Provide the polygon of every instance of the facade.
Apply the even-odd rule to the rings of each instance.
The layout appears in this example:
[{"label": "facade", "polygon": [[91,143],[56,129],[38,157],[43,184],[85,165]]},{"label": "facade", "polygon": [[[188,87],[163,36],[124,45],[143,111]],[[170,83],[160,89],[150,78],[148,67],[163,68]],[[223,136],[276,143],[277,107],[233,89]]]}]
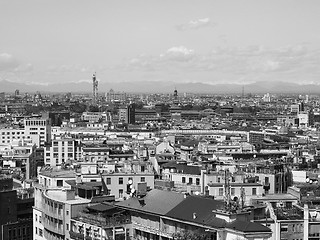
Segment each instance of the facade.
[{"label": "facade", "polygon": [[70,219],[76,216],[78,212],[84,208],[91,200],[89,199],[81,198],[75,195],[75,190],[71,188],[67,181],[75,179],[75,173],[72,171],[53,171],[47,170],[39,174],[39,184],[35,185],[35,205],[33,211],[33,220],[34,230],[33,239],[39,240],[44,239],[49,240],[70,239],[69,229],[70,231]]},{"label": "facade", "polygon": [[12,178],[5,178],[1,177],[0,180],[0,240],[29,240],[33,239],[32,236],[32,207],[34,203],[34,199],[28,194],[24,194],[22,195],[15,190],[12,190],[13,184]]},{"label": "facade", "polygon": [[27,135],[25,129],[21,128],[3,128],[1,129],[0,130],[0,142],[3,144],[10,144],[14,141],[18,141],[22,140],[27,142],[31,142],[39,146],[40,144],[40,137],[37,135]]},{"label": "facade", "polygon": [[[196,234],[203,234],[209,239],[219,240],[232,239],[267,239],[271,237],[272,233],[270,229],[260,224],[254,223],[251,221],[252,215],[248,212],[240,212],[236,214],[227,212],[222,210],[224,203],[212,199],[192,196],[188,196],[174,192],[158,190],[151,190],[144,198],[131,198],[115,205],[130,212],[132,221],[132,235],[133,239],[160,239],[164,240],[173,239],[179,234],[192,231]],[[185,237],[181,239],[189,239]]]},{"label": "facade", "polygon": [[48,143],[51,139],[51,126],[50,119],[38,118],[32,118],[30,119],[25,119],[24,121],[25,135],[28,136],[39,136],[40,140],[40,146],[44,146],[47,141]]},{"label": "facade", "polygon": [[70,226],[70,238],[75,240],[80,239],[94,239],[98,240],[113,239],[129,239],[131,228],[131,216],[126,212],[110,204],[106,203],[97,203],[87,207],[82,211],[80,211],[78,216],[71,219]]},{"label": "facade", "polygon": [[61,166],[61,164],[65,163],[79,160],[81,157],[81,148],[77,140],[69,138],[63,138],[61,139],[55,139],[51,141],[51,145],[46,146],[44,149],[44,161],[45,165],[54,166]]}]

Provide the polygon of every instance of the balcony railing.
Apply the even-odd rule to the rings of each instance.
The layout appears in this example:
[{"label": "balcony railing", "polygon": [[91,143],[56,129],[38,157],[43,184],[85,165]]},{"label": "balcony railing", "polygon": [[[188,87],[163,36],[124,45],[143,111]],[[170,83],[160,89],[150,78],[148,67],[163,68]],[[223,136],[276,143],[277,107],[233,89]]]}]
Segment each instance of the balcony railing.
[{"label": "balcony railing", "polygon": [[79,214],[80,221],[81,220],[88,223],[93,225],[97,225],[103,227],[110,227],[121,226],[125,224],[129,224],[131,223],[131,219],[130,216],[122,215],[121,215],[114,217],[105,217],[97,215],[81,212]]},{"label": "balcony railing", "polygon": [[48,220],[43,220],[43,224],[44,228],[50,231],[60,235],[64,235],[65,234],[64,231],[63,224],[58,225],[60,224],[52,223],[48,222]]},{"label": "balcony railing", "polygon": [[84,235],[80,233],[72,232],[74,231],[69,231],[70,237],[71,239],[78,240],[84,240]]}]

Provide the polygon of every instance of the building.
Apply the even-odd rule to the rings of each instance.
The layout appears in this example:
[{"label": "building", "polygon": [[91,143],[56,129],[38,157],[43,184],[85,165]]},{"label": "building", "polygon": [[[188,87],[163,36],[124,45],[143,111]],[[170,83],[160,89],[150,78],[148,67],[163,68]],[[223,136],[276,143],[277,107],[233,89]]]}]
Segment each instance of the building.
[{"label": "building", "polygon": [[13,186],[13,178],[7,178],[2,176],[0,179],[0,229],[0,240],[29,240],[33,239],[32,236],[33,223],[32,220],[32,207],[34,203],[33,197],[27,192],[31,193],[31,190],[20,190],[18,193],[17,190],[12,190]]},{"label": "building", "polygon": [[116,92],[112,89],[110,89],[110,91],[105,94],[106,101],[109,102],[113,102],[118,101],[123,102],[125,101],[127,96],[126,97],[126,93],[122,92]]},{"label": "building", "polygon": [[223,210],[224,206],[223,202],[207,198],[186,195],[173,192],[154,189],[147,193],[146,197],[138,198],[134,197],[115,205],[131,213],[132,231],[132,237],[135,239],[162,239],[166,240],[173,239],[179,235],[176,234],[182,234],[190,232],[197,234],[205,235],[209,239],[217,239],[221,240],[230,239],[268,239],[272,234],[270,229],[260,224],[252,222],[252,215],[248,212],[231,213]]},{"label": "building", "polygon": [[91,200],[89,199],[81,198],[75,194],[75,190],[70,188],[72,187],[66,181],[75,179],[75,175],[74,171],[64,170],[57,171],[51,168],[39,173],[39,184],[35,184],[35,204],[33,210],[33,222],[34,228],[33,235],[33,239],[37,240],[52,239],[57,240],[70,239],[70,221],[72,217],[76,217],[79,211],[81,211]]},{"label": "building", "polygon": [[154,188],[154,173],[152,167],[149,163],[137,161],[129,161],[122,164],[114,165],[114,169],[110,168],[102,173],[102,178],[105,184],[109,195],[114,195],[116,199],[126,199],[130,196],[146,192],[146,191]]},{"label": "building", "polygon": [[118,116],[119,122],[123,122],[129,124],[134,124],[135,122],[135,105],[133,104],[131,104],[127,106],[123,106],[118,109]]},{"label": "building", "polygon": [[46,142],[50,142],[51,138],[51,124],[49,119],[37,118],[32,118],[30,119],[25,119],[24,121],[25,135],[28,136],[39,136],[40,140],[40,146],[44,146]]},{"label": "building", "polygon": [[111,204],[107,203],[96,203],[86,207],[83,211],[80,211],[77,217],[73,217],[70,222],[70,239],[100,239],[128,239],[131,234],[131,217],[129,213]]},{"label": "building", "polygon": [[81,159],[81,147],[78,141],[72,138],[62,138],[60,139],[56,139],[52,140],[50,145],[47,145],[44,149],[44,163],[45,165],[54,166],[60,166],[65,163],[70,163],[77,160]]}]

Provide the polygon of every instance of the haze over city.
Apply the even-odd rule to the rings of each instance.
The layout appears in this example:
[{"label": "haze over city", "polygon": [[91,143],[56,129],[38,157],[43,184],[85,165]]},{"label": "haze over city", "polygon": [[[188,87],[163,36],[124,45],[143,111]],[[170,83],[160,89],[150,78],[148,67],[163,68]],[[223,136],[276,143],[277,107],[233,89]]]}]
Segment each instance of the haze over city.
[{"label": "haze over city", "polygon": [[148,0],[128,1],[85,1],[81,0],[53,1],[29,0],[30,1],[2,0],[0,4],[0,85],[4,88],[11,82],[20,84],[22,91],[30,88],[42,90],[49,85],[47,89],[61,91],[55,86],[50,88],[51,84],[64,83],[72,83],[73,88],[65,91],[84,90],[81,86],[73,83],[91,83],[91,76],[96,71],[100,86],[99,91],[108,91],[111,84],[136,83],[157,82],[159,89],[183,83],[224,84],[247,84],[259,82],[286,82],[302,84],[318,84],[320,72],[320,34],[318,30],[320,19],[320,2],[315,0],[307,1],[257,1],[253,0],[207,1],[152,1]]}]

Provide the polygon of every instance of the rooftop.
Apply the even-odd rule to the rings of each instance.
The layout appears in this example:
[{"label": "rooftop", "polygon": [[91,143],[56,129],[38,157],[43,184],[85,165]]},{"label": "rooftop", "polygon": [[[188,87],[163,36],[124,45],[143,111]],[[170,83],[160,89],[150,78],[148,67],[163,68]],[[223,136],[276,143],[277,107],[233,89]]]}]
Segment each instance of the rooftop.
[{"label": "rooftop", "polygon": [[143,199],[144,203],[142,205],[138,198],[131,198],[122,202],[117,203],[116,205],[127,209],[147,212],[153,214],[165,215],[166,214],[184,200],[184,195],[179,193],[154,189],[147,193],[147,194]]}]

